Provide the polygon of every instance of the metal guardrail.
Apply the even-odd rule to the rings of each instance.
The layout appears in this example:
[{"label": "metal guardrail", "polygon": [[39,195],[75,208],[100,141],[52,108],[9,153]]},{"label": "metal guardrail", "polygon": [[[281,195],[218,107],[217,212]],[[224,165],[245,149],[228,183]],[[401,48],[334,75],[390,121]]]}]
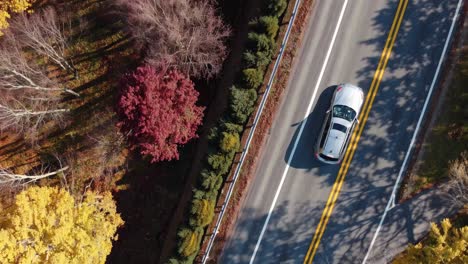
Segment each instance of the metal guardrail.
[{"label": "metal guardrail", "polygon": [[235,170],[233,178],[231,182],[226,196],[217,219],[215,227],[210,237],[207,248],[204,254],[202,259],[202,263],[205,264],[209,257],[209,254],[212,248],[215,239],[219,231],[220,226],[226,209],[238,178],[240,174],[241,169],[245,159],[248,153],[251,141],[255,132],[257,125],[262,113],[274,80],[285,49],[286,45],[288,41],[291,30],[294,23],[301,0],[296,0],[292,14],[288,24],[288,27],[284,37],[283,38],[280,49],[267,85],[266,89],[256,113],[251,129],[248,135],[247,141]]}]

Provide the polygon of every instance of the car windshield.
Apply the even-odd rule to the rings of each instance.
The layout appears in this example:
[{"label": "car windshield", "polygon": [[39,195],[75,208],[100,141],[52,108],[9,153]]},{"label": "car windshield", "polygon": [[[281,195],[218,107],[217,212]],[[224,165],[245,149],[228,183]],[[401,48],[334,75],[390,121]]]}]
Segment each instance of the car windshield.
[{"label": "car windshield", "polygon": [[347,106],[341,105],[337,105],[333,107],[333,117],[336,117],[344,119],[351,122],[353,121],[356,115],[356,113],[354,110]]}]

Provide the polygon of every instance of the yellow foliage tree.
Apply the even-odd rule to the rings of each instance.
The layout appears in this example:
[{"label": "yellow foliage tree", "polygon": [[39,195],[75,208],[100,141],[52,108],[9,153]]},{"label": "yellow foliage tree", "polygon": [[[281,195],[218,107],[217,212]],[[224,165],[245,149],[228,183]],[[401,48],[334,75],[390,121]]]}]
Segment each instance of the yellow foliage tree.
[{"label": "yellow foliage tree", "polygon": [[179,231],[178,235],[181,239],[178,249],[178,253],[180,254],[183,259],[188,258],[194,257],[194,254],[199,251],[199,247],[203,233],[203,231],[201,228],[197,228],[194,230],[186,228],[185,228],[180,231]]},{"label": "yellow foliage tree", "polygon": [[220,147],[222,151],[227,152],[236,151],[239,149],[240,143],[239,134],[237,133],[233,133],[223,132],[222,134],[222,138],[220,142]]},{"label": "yellow foliage tree", "polygon": [[104,263],[112,247],[112,241],[117,239],[115,234],[118,227],[123,224],[121,217],[116,212],[116,206],[110,193],[99,195],[91,192],[87,193],[82,201],[76,202],[66,190],[52,187],[30,187],[16,196],[14,205],[6,210],[0,220],[0,260],[4,263],[52,263],[56,264],[67,263]]},{"label": "yellow foliage tree", "polygon": [[189,222],[191,226],[196,227],[204,227],[211,223],[212,220],[214,215],[214,209],[215,205],[213,200],[201,199],[195,199],[192,204],[191,212],[192,214]]},{"label": "yellow foliage tree", "polygon": [[444,219],[441,223],[440,229],[435,223],[431,223],[431,231],[427,240],[423,243],[419,243],[415,245],[410,245],[407,251],[395,259],[394,264],[413,263],[431,263],[435,264],[442,263],[452,263],[456,264],[461,263],[468,263],[468,226],[457,228],[453,227],[449,219]]},{"label": "yellow foliage tree", "polygon": [[0,0],[0,36],[3,35],[2,30],[8,27],[8,21],[7,21],[10,17],[12,12],[13,13],[19,13],[24,11],[30,8],[31,6],[36,0]]}]

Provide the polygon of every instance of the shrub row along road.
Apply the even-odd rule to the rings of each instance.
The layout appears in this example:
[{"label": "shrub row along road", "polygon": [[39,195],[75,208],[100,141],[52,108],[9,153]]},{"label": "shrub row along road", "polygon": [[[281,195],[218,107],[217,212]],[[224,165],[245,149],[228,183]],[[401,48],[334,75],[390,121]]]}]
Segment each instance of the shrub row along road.
[{"label": "shrub row along road", "polygon": [[[427,95],[430,90],[459,0],[375,1],[333,1],[317,0],[305,35],[289,85],[267,140],[252,183],[249,189],[233,231],[220,258],[220,263],[330,263],[358,263],[363,261],[385,210],[418,122]],[[314,159],[314,145],[335,85],[344,82],[352,83],[364,88],[367,96],[361,120],[342,164],[338,166],[324,165]],[[398,234],[402,243],[413,242],[424,234],[423,229],[413,233],[412,226],[422,221],[434,220],[441,216],[441,212],[432,215],[429,210],[423,218],[407,209],[398,211],[406,218],[397,217],[392,213],[383,223],[382,231],[393,221],[399,221],[400,231],[384,232],[380,235]],[[370,259],[377,263],[374,254]],[[381,249],[381,238],[378,243]]]}]

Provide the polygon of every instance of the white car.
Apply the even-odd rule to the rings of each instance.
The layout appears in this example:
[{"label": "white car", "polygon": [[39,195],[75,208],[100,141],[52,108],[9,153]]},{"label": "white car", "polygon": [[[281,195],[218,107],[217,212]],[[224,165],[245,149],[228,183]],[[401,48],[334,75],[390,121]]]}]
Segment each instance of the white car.
[{"label": "white car", "polygon": [[336,164],[340,163],[348,145],[351,135],[358,120],[359,114],[364,101],[364,93],[362,89],[356,86],[349,84],[339,84],[334,92],[329,109],[326,113],[325,121],[320,132],[316,147],[316,154],[317,159],[325,163],[332,164]]}]

